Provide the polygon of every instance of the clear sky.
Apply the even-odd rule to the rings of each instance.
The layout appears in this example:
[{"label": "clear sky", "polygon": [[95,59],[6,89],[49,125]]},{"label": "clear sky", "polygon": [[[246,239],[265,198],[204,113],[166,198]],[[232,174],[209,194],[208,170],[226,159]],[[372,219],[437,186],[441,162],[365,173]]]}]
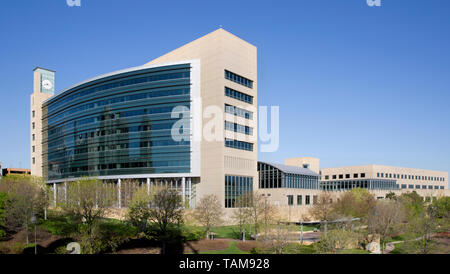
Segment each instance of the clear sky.
[{"label": "clear sky", "polygon": [[216,29],[220,26],[258,47],[259,69],[258,81],[259,105],[280,105],[280,149],[275,153],[259,153],[260,160],[282,163],[286,157],[311,156],[320,158],[322,167],[368,164],[380,164],[450,171],[450,0],[382,0],[382,7],[369,7],[364,0],[333,0],[257,1],[245,0],[207,1],[99,0],[81,0],[82,7],[68,7],[65,0],[15,0],[2,2],[0,6],[0,143],[0,162],[9,167],[29,167],[29,96],[32,91],[33,69],[38,66],[56,70],[56,92],[88,78],[101,74],[142,64]]}]

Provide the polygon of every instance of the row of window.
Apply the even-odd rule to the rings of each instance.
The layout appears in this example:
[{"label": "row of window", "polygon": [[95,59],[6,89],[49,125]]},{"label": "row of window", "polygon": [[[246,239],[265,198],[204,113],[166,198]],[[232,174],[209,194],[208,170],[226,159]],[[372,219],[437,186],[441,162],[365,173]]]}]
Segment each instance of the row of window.
[{"label": "row of window", "polygon": [[[91,139],[93,138],[107,136],[119,134],[123,134],[139,132],[144,132],[158,130],[167,130],[172,129],[173,125],[175,121],[173,122],[165,123],[161,123],[157,124],[153,123],[147,125],[138,123],[140,125],[129,126],[112,129],[104,130],[97,129],[93,130],[81,131],[77,133],[78,137],[77,140]],[[62,137],[63,132],[59,129],[58,132],[57,137]],[[51,135],[56,135],[55,130]]]},{"label": "row of window", "polygon": [[403,189],[407,189],[405,188],[412,189],[436,189],[434,190],[440,189],[444,189],[444,186],[440,186],[424,185],[415,185],[411,184],[407,185],[406,184],[402,184],[401,187]]},{"label": "row of window", "polygon": [[445,178],[443,177],[426,176],[410,175],[401,174],[381,173],[377,173],[377,177],[381,177],[381,178],[385,177],[387,178],[404,179],[413,180],[432,181],[441,181],[441,182],[445,181]]},{"label": "row of window", "polygon": [[246,78],[238,75],[227,70],[225,70],[225,78],[236,83],[240,84],[249,88],[253,88],[253,81]]},{"label": "row of window", "polygon": [[377,179],[368,179],[364,180],[354,180],[332,181],[320,181],[320,189],[327,191],[334,191],[347,190],[357,188],[375,189],[386,190],[394,190],[399,188],[395,180]]},{"label": "row of window", "polygon": [[[293,204],[294,206],[294,195],[287,195],[288,205],[292,206]],[[297,205],[303,205],[303,195],[297,195]],[[305,205],[310,205],[311,203],[311,196],[309,195],[305,195]],[[313,198],[313,202],[314,204],[317,203],[317,195],[314,195]]]},{"label": "row of window", "polygon": [[251,120],[253,120],[253,112],[248,111],[244,109],[233,106],[226,104],[225,105],[225,112],[233,115],[236,116]]},{"label": "row of window", "polygon": [[238,198],[242,195],[249,192],[253,192],[253,177],[252,177],[226,175],[225,176],[225,208],[234,208],[238,206],[245,206],[245,201],[241,204],[236,204]]},{"label": "row of window", "polygon": [[253,151],[253,143],[252,143],[230,139],[226,138],[225,141],[225,146],[231,148],[243,150],[249,151]]},{"label": "row of window", "polygon": [[248,135],[253,135],[253,128],[235,123],[229,122],[230,121],[225,121],[225,130],[232,131]]},{"label": "row of window", "polygon": [[119,143],[111,145],[102,145],[98,146],[94,144],[87,145],[80,148],[73,149],[67,148],[60,152],[50,152],[48,156],[49,161],[54,161],[61,158],[66,157],[88,153],[109,151],[126,149],[149,148],[157,147],[180,146],[189,146],[191,141],[175,141],[171,139],[169,140],[157,140],[136,142],[126,141],[126,143]]},{"label": "row of window", "polygon": [[[353,176],[353,178],[365,178],[366,176],[366,174],[364,173],[354,173]],[[341,175],[332,175],[332,179],[335,180],[339,178],[340,179],[344,179],[344,174],[339,174]],[[345,174],[345,179],[349,179],[351,178],[351,174]],[[325,180],[329,180],[330,179],[330,175],[325,175]]]},{"label": "row of window", "polygon": [[[106,121],[123,118],[147,115],[167,113],[171,113],[176,106],[166,106],[164,107],[154,107],[142,109],[121,112],[101,115],[84,119],[71,122],[64,124],[65,130],[69,129],[82,126],[88,124],[102,121]],[[189,109],[189,104],[184,103],[180,106],[183,106]]]},{"label": "row of window", "polygon": [[58,102],[54,104],[50,103],[49,107],[49,111],[53,111],[57,108],[63,104],[81,97],[84,97],[90,94],[110,89],[132,85],[144,83],[157,81],[178,79],[185,78],[190,78],[190,71],[185,72],[177,72],[160,74],[156,74],[145,77],[123,80],[107,84],[100,85],[96,87],[84,90],[80,92],[75,93],[57,101]]},{"label": "row of window", "polygon": [[102,107],[108,105],[119,103],[121,103],[150,98],[154,98],[171,96],[186,95],[190,93],[190,88],[184,88],[182,89],[167,90],[153,91],[144,93],[140,93],[131,95],[116,97],[114,98],[106,99],[75,107],[60,113],[53,117],[49,118],[49,123],[53,123],[65,117],[78,112],[85,111],[98,107]]},{"label": "row of window", "polygon": [[236,99],[249,104],[253,104],[253,96],[248,95],[230,88],[226,87],[225,88],[225,95],[231,98]]},{"label": "row of window", "polygon": [[159,161],[139,162],[119,163],[115,163],[95,165],[84,166],[80,167],[60,168],[50,166],[50,172],[58,174],[81,172],[91,171],[106,170],[124,169],[133,168],[144,168],[167,167],[187,167],[191,164],[189,160],[185,161],[179,160],[177,161]]}]

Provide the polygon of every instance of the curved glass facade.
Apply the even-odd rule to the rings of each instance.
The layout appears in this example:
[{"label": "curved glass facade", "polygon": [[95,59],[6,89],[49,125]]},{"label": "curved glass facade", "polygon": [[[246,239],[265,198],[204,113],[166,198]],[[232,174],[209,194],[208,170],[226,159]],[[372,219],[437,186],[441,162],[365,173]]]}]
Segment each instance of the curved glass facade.
[{"label": "curved glass facade", "polygon": [[185,106],[185,111],[179,113],[185,117],[189,117],[191,80],[190,74],[191,64],[174,65],[146,68],[110,75],[84,83],[48,100],[43,106],[43,167],[44,177],[48,180],[56,180],[89,176],[100,176],[171,173],[189,173],[191,169],[190,157],[191,151],[189,139],[191,129],[183,127],[183,133],[187,136],[181,141],[173,141],[171,134],[172,125],[181,118],[171,118],[173,107]]}]

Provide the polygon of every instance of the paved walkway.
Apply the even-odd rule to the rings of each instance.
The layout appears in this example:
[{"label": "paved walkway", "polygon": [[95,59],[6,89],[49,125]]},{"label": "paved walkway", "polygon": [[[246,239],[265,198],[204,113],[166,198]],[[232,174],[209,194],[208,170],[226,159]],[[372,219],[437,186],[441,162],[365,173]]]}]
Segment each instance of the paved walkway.
[{"label": "paved walkway", "polygon": [[384,250],[384,254],[388,254],[394,250],[395,248],[395,244],[401,243],[405,241],[396,241],[394,242],[390,242],[386,244],[386,248]]}]

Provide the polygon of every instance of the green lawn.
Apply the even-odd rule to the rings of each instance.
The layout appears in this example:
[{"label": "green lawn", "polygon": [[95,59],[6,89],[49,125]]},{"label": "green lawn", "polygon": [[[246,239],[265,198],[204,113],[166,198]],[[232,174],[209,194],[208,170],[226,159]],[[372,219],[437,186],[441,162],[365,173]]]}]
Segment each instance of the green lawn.
[{"label": "green lawn", "polygon": [[[223,226],[215,227],[210,230],[215,233],[216,233],[216,238],[223,238],[240,239],[243,237],[242,236],[239,232],[239,227],[235,225],[232,225],[228,226]],[[316,226],[303,226],[303,231],[305,232],[309,231],[313,231]],[[246,239],[250,239],[251,233],[253,231],[248,231],[249,229],[248,227],[246,230]],[[272,228],[272,229],[276,229],[277,227],[275,224]],[[300,227],[298,227],[298,231],[300,231]]]},{"label": "green lawn", "polygon": [[[231,225],[233,226],[225,226],[215,227],[210,230],[215,233],[216,233],[216,238],[224,238],[239,239],[243,236],[239,233],[239,227],[235,225]],[[246,232],[246,238],[249,239],[250,239],[250,233]]]},{"label": "green lawn", "polygon": [[339,253],[342,254],[370,254],[370,252],[365,250],[359,249],[346,249]]},{"label": "green lawn", "polygon": [[391,251],[390,254],[406,254],[406,253],[403,249],[403,245],[405,244],[401,243],[397,243],[399,244],[394,244],[394,248],[395,246],[394,250]]},{"label": "green lawn", "polygon": [[200,252],[200,254],[248,254],[250,253],[240,250],[237,246],[237,242],[230,242],[228,248],[224,250],[220,250],[210,251]]}]

